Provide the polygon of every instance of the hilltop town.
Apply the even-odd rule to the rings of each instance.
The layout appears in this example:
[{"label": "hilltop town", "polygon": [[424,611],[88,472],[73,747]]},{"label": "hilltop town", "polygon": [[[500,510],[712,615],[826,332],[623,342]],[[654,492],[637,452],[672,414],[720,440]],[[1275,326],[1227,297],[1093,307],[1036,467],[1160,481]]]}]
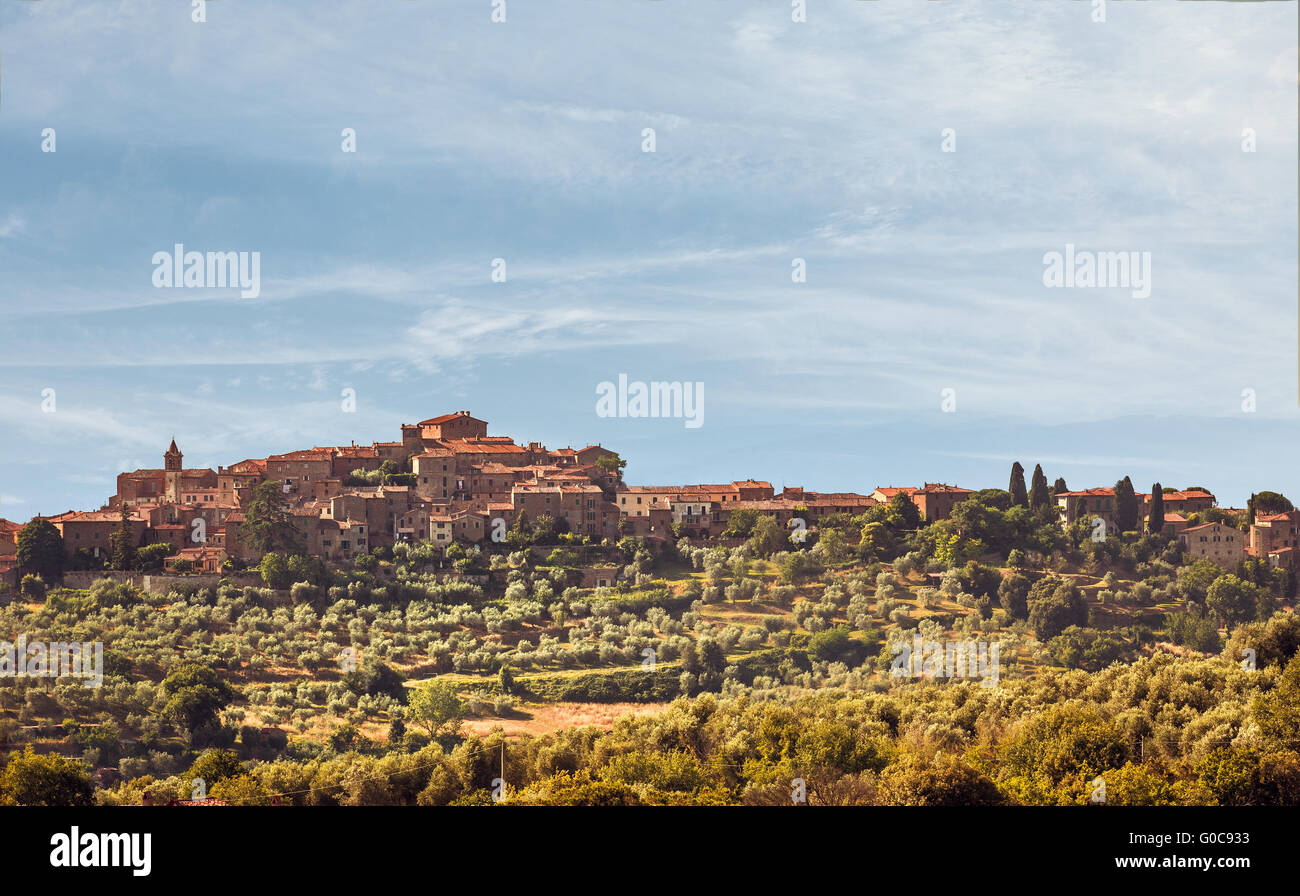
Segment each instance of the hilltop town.
[{"label": "hilltop town", "polygon": [[[164,453],[162,467],[119,473],[116,491],[99,510],[70,511],[47,518],[57,528],[73,569],[100,569],[111,560],[114,535],[127,525],[134,546],[167,545],[166,568],[217,574],[257,563],[263,551],[239,539],[246,507],[258,485],[276,482],[305,554],[329,562],[343,562],[401,542],[428,542],[442,551],[455,542],[474,544],[503,535],[517,519],[551,519],[558,531],[597,543],[632,536],[653,540],[708,539],[725,531],[736,510],[773,517],[782,527],[815,532],[819,520],[831,514],[858,515],[902,495],[914,504],[924,524],[944,520],[975,490],[937,482],[913,487],[881,486],[869,493],[821,493],[788,486],[777,495],[769,482],[749,479],[720,484],[652,486],[623,484],[619,454],[599,445],[551,450],[536,441],[518,445],[511,437],[488,435],[488,423],[459,410],[401,427],[401,440],[300,449],[212,468],[186,468],[174,438]],[[1193,525],[1191,519],[1217,507],[1214,495],[1202,488],[1163,491],[1163,529],[1189,553],[1231,568],[1250,556],[1291,569],[1300,525],[1300,510],[1257,515],[1244,533],[1227,521],[1239,509]],[[1059,481],[1050,498],[1064,528],[1083,518],[1103,521],[1105,533],[1117,531],[1115,488],[1066,489]],[[0,577],[16,575],[16,523],[0,519]],[[1136,492],[1141,530],[1152,509],[1152,494]]]}]

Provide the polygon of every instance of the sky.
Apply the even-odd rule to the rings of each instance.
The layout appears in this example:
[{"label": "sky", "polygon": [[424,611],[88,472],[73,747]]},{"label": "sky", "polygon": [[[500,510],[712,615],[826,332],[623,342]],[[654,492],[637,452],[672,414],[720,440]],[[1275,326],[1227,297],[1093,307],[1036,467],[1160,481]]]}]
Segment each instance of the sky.
[{"label": "sky", "polygon": [[[202,23],[186,2],[0,2],[0,517],[16,520],[104,504],[120,470],[159,466],[173,436],[191,468],[309,447],[399,439],[401,424],[468,408],[495,433],[557,447],[602,444],[624,455],[630,484],[668,484],[754,478],[829,492],[934,482],[1004,488],[1015,460],[1082,489],[1130,476],[1137,487],[1205,485],[1228,507],[1265,488],[1300,498],[1297,285],[1297,6],[1293,3],[1111,3],[1041,2],[809,2],[801,23],[786,0],[507,1],[505,22],[493,22],[493,3],[209,1]],[[259,252],[260,290],[155,287],[155,252]],[[597,387],[622,375],[630,381],[703,384],[701,419],[599,416]],[[1045,256],[1067,250],[1149,258],[1150,289],[1045,285]]]}]

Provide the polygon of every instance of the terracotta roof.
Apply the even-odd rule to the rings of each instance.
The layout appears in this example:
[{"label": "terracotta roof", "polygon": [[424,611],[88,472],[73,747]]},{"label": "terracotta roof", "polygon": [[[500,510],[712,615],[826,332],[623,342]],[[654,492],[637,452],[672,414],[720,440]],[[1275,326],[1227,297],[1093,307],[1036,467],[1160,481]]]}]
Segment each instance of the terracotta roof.
[{"label": "terracotta roof", "polygon": [[287,461],[310,460],[329,460],[331,449],[327,448],[311,448],[280,454],[268,456],[267,461]]},{"label": "terracotta roof", "polygon": [[340,457],[363,458],[377,458],[379,453],[377,448],[370,446],[358,446],[352,445],[350,446],[324,447],[325,448],[318,447],[312,450],[324,451],[328,451],[335,455]]},{"label": "terracotta roof", "polygon": [[1211,493],[1198,489],[1185,491],[1164,492],[1163,497],[1164,502],[1173,501],[1207,498],[1213,499],[1215,497]]},{"label": "terracotta roof", "polygon": [[527,449],[507,441],[503,442],[495,439],[459,439],[455,440],[443,440],[441,444],[447,447],[454,453],[509,454],[520,454],[527,453]]},{"label": "terracotta roof", "polygon": [[828,493],[806,492],[802,498],[794,500],[804,504],[823,505],[827,504],[832,505],[877,504],[877,502],[869,496],[855,493]]},{"label": "terracotta roof", "polygon": [[1256,516],[1256,523],[1265,522],[1300,521],[1300,511],[1292,511],[1273,514]]},{"label": "terracotta roof", "polygon": [[1221,526],[1225,528],[1234,529],[1235,532],[1235,527],[1228,526],[1227,524],[1214,522],[1210,522],[1191,527],[1184,530],[1184,534],[1201,530],[1213,527],[1217,527]]},{"label": "terracotta roof", "polygon": [[486,421],[479,420],[471,416],[467,410],[447,414],[421,421],[418,425],[423,426],[437,425],[458,419],[465,419],[481,423],[486,423]]},{"label": "terracotta roof", "polygon": [[801,506],[806,506],[806,502],[791,498],[769,498],[765,499],[742,500],[734,502],[727,502],[726,507],[731,510],[742,509],[767,510],[792,510]]},{"label": "terracotta roof", "polygon": [[[1094,488],[1078,491],[1058,492],[1054,497],[1075,496],[1081,497],[1086,496],[1114,496],[1115,492],[1113,487],[1109,488]],[[1144,499],[1150,497],[1149,493],[1135,492],[1137,498]]]},{"label": "terracotta roof", "polygon": [[223,469],[224,474],[240,474],[247,475],[255,473],[264,473],[266,468],[267,459],[246,459]]}]

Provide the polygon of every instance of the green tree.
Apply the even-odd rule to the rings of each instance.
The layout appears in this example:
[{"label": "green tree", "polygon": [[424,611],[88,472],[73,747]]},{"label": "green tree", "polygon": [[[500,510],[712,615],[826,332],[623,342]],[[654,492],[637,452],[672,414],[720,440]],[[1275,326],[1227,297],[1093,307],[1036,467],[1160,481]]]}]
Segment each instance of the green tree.
[{"label": "green tree", "polygon": [[135,567],[142,570],[148,570],[160,568],[163,564],[165,558],[177,552],[175,546],[169,542],[157,542],[138,549],[135,553]]},{"label": "green tree", "polygon": [[1026,719],[1003,750],[1003,775],[1032,780],[1040,777],[1054,787],[1072,779],[1081,783],[1109,770],[1121,768],[1130,758],[1128,739],[1122,727],[1098,707],[1071,702],[1052,705]]},{"label": "green tree", "polygon": [[111,537],[112,563],[112,569],[123,571],[132,569],[135,564],[136,547],[131,528],[131,517],[125,502],[120,507],[118,527]]},{"label": "green tree", "polygon": [[1135,531],[1137,527],[1140,514],[1140,506],[1129,476],[1125,477],[1115,484],[1114,491],[1115,508],[1114,515],[1115,524],[1121,533]]},{"label": "green tree", "polygon": [[1292,502],[1281,493],[1270,491],[1264,491],[1257,493],[1253,493],[1247,502],[1248,522],[1254,524],[1257,515],[1268,515],[1287,512],[1294,510]]},{"label": "green tree", "polygon": [[1045,475],[1040,464],[1036,464],[1031,481],[1031,488],[1028,502],[1031,509],[1037,509],[1051,506],[1051,496]]},{"label": "green tree", "polygon": [[444,681],[431,680],[415,688],[411,693],[407,713],[408,719],[426,730],[431,738],[435,738],[445,731],[452,733],[458,728],[465,711],[465,704],[460,698],[454,685]]},{"label": "green tree", "polygon": [[224,778],[208,791],[208,798],[235,806],[269,806],[273,804],[271,795],[259,780],[248,774],[243,774]]},{"label": "green tree", "polygon": [[268,588],[279,590],[287,589],[294,583],[289,571],[287,558],[281,554],[273,551],[269,551],[262,556],[258,569],[264,582]]},{"label": "green tree", "polygon": [[56,579],[60,576],[65,564],[65,550],[63,540],[56,526],[47,519],[38,516],[19,529],[16,540],[16,558],[22,572],[36,574],[48,581]]},{"label": "green tree", "polygon": [[998,570],[971,560],[966,563],[958,572],[958,577],[962,590],[976,597],[989,596],[994,597],[998,596],[1003,579]]},{"label": "green tree", "polygon": [[894,532],[898,532],[917,529],[921,526],[922,521],[919,509],[908,493],[900,492],[892,497],[887,504],[885,510],[886,523]]},{"label": "green tree", "polygon": [[318,558],[303,554],[295,554],[288,557],[286,561],[287,573],[292,583],[304,582],[314,585],[329,585],[329,577],[324,563]]},{"label": "green tree", "polygon": [[511,548],[521,549],[529,546],[532,542],[533,534],[532,527],[523,508],[520,508],[510,528],[506,534],[506,542]]},{"label": "green tree", "polygon": [[816,633],[810,638],[808,648],[809,655],[815,659],[832,662],[841,660],[850,649],[852,645],[849,628],[843,624]]},{"label": "green tree", "polygon": [[789,547],[789,543],[786,533],[775,517],[770,515],[761,515],[752,524],[749,545],[756,555],[767,556]]},{"label": "green tree", "polygon": [[341,677],[341,683],[349,690],[358,695],[368,695],[372,696],[385,695],[400,703],[406,703],[409,695],[405,685],[405,678],[397,671],[383,662],[368,662],[361,667],[346,673]]},{"label": "green tree", "polygon": [[173,672],[162,681],[162,689],[168,699],[162,712],[163,717],[192,734],[198,730],[216,724],[218,712],[233,700],[234,692],[230,685],[209,667],[195,663],[186,663]]},{"label": "green tree", "polygon": [[1267,622],[1256,622],[1241,626],[1234,630],[1224,650],[1224,656],[1235,663],[1244,656],[1244,649],[1254,650],[1256,663],[1259,668],[1275,664],[1284,667],[1300,650],[1300,617],[1290,612],[1274,614]]},{"label": "green tree", "polygon": [[1052,493],[1053,497],[1069,491],[1068,485],[1067,484],[1063,477],[1058,477],[1052,487]]},{"label": "green tree", "polygon": [[750,537],[761,516],[757,510],[746,508],[741,508],[732,511],[728,518],[728,524],[721,533],[724,537]]},{"label": "green tree", "polygon": [[1159,482],[1155,482],[1152,487],[1152,496],[1148,519],[1148,531],[1153,534],[1160,534],[1164,532],[1165,519],[1163,499],[1163,490]]},{"label": "green tree", "polygon": [[296,528],[285,502],[281,484],[277,481],[266,481],[255,486],[244,512],[245,520],[237,529],[240,542],[260,554],[272,551],[284,551],[288,553],[302,553],[305,547],[301,533]]},{"label": "green tree", "polygon": [[1271,691],[1256,698],[1252,708],[1252,714],[1264,735],[1279,746],[1300,752],[1300,658],[1292,658]]},{"label": "green tree", "polygon": [[845,541],[839,530],[831,528],[819,530],[817,542],[812,551],[819,555],[825,565],[838,565],[851,557],[851,550]]},{"label": "green tree", "polygon": [[1030,627],[1034,629],[1040,642],[1050,640],[1072,625],[1086,626],[1088,621],[1088,608],[1086,602],[1074,582],[1056,577],[1047,577],[1036,583],[1031,589],[1028,602]]},{"label": "green tree", "polygon": [[1240,579],[1237,575],[1227,574],[1219,577],[1210,585],[1206,593],[1206,607],[1224,625],[1228,627],[1255,619],[1260,608],[1262,595],[1261,590],[1254,583]]},{"label": "green tree", "polygon": [[885,805],[914,806],[985,806],[1002,804],[1004,798],[992,780],[957,757],[941,753],[930,759],[914,754],[907,754],[886,768],[881,774],[878,801]]},{"label": "green tree", "polygon": [[203,752],[190,768],[184,778],[184,783],[189,786],[195,777],[205,781],[205,788],[210,788],[214,784],[224,779],[241,776],[245,772],[236,753],[230,750],[218,749],[210,749]]},{"label": "green tree", "polygon": [[21,754],[11,756],[0,777],[0,806],[61,806],[88,807],[94,805],[94,787],[88,770],[82,762],[56,754],[37,755],[29,744]]},{"label": "green tree", "polygon": [[32,574],[25,574],[20,581],[20,593],[30,600],[42,600],[46,596],[47,590],[47,585],[40,576]]},{"label": "green tree", "polygon": [[1220,747],[1205,756],[1195,765],[1195,773],[1199,784],[1209,791],[1216,803],[1223,806],[1252,806],[1261,805],[1294,806],[1300,803],[1300,757],[1294,750],[1274,749],[1256,744]]},{"label": "green tree", "polygon": [[999,604],[1015,619],[1027,619],[1029,614],[1028,605],[1028,597],[1031,587],[1031,583],[1028,577],[1022,573],[1013,571],[1003,579],[998,588]]},{"label": "green tree", "polygon": [[1179,568],[1177,574],[1177,588],[1187,600],[1198,605],[1204,606],[1208,590],[1213,582],[1225,574],[1224,569],[1209,559],[1201,558],[1192,563]]},{"label": "green tree", "polygon": [[594,465],[613,475],[621,482],[623,472],[626,467],[627,462],[620,457],[617,453],[611,452],[610,454],[600,456],[595,460]]},{"label": "green tree", "polygon": [[1026,489],[1023,467],[1018,460],[1013,465],[1010,477],[1008,492],[1010,493],[1012,506],[1019,506],[1024,507],[1029,505]]}]

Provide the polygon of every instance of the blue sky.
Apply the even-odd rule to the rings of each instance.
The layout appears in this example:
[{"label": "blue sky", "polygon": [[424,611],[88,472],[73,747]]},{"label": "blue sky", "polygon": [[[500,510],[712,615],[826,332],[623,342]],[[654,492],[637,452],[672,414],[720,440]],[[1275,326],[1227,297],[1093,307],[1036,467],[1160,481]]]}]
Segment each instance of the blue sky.
[{"label": "blue sky", "polygon": [[[505,24],[490,22],[490,3],[209,2],[204,24],[182,2],[41,3],[0,4],[0,515],[11,519],[101,505],[121,469],[156,465],[174,435],[190,465],[216,465],[301,447],[397,438],[398,424],[468,407],[500,433],[557,447],[600,442],[625,454],[631,483],[757,479],[830,491],[935,481],[1004,488],[1014,459],[1082,488],[1116,481],[1208,486],[1228,505],[1266,487],[1298,497],[1296,4],[1108,2],[1104,24],[1078,2],[862,3],[810,0],[806,23],[792,23],[788,2],[509,2]],[[262,292],[153,288],[151,257],[178,242],[195,251],[260,251]],[[1152,295],[1136,300],[1127,289],[1047,289],[1042,256],[1065,247],[1152,253]],[[705,422],[597,417],[596,385],[618,377],[705,383]],[[341,129],[356,129],[357,153],[341,152]],[[791,259],[806,259],[807,283],[791,282]],[[41,152],[42,129],[55,128],[58,152]],[[492,259],[506,259],[507,282],[491,282]],[[357,412],[341,411],[342,389],[356,390]],[[656,130],[656,152],[642,153],[642,129]],[[1256,152],[1242,152],[1242,129],[1255,130]],[[943,129],[956,131],[956,152],[942,152]],[[43,389],[55,389],[55,412],[42,412]],[[942,390],[955,390],[956,411],[941,410]],[[1242,411],[1242,389],[1254,389],[1255,411]]]}]

